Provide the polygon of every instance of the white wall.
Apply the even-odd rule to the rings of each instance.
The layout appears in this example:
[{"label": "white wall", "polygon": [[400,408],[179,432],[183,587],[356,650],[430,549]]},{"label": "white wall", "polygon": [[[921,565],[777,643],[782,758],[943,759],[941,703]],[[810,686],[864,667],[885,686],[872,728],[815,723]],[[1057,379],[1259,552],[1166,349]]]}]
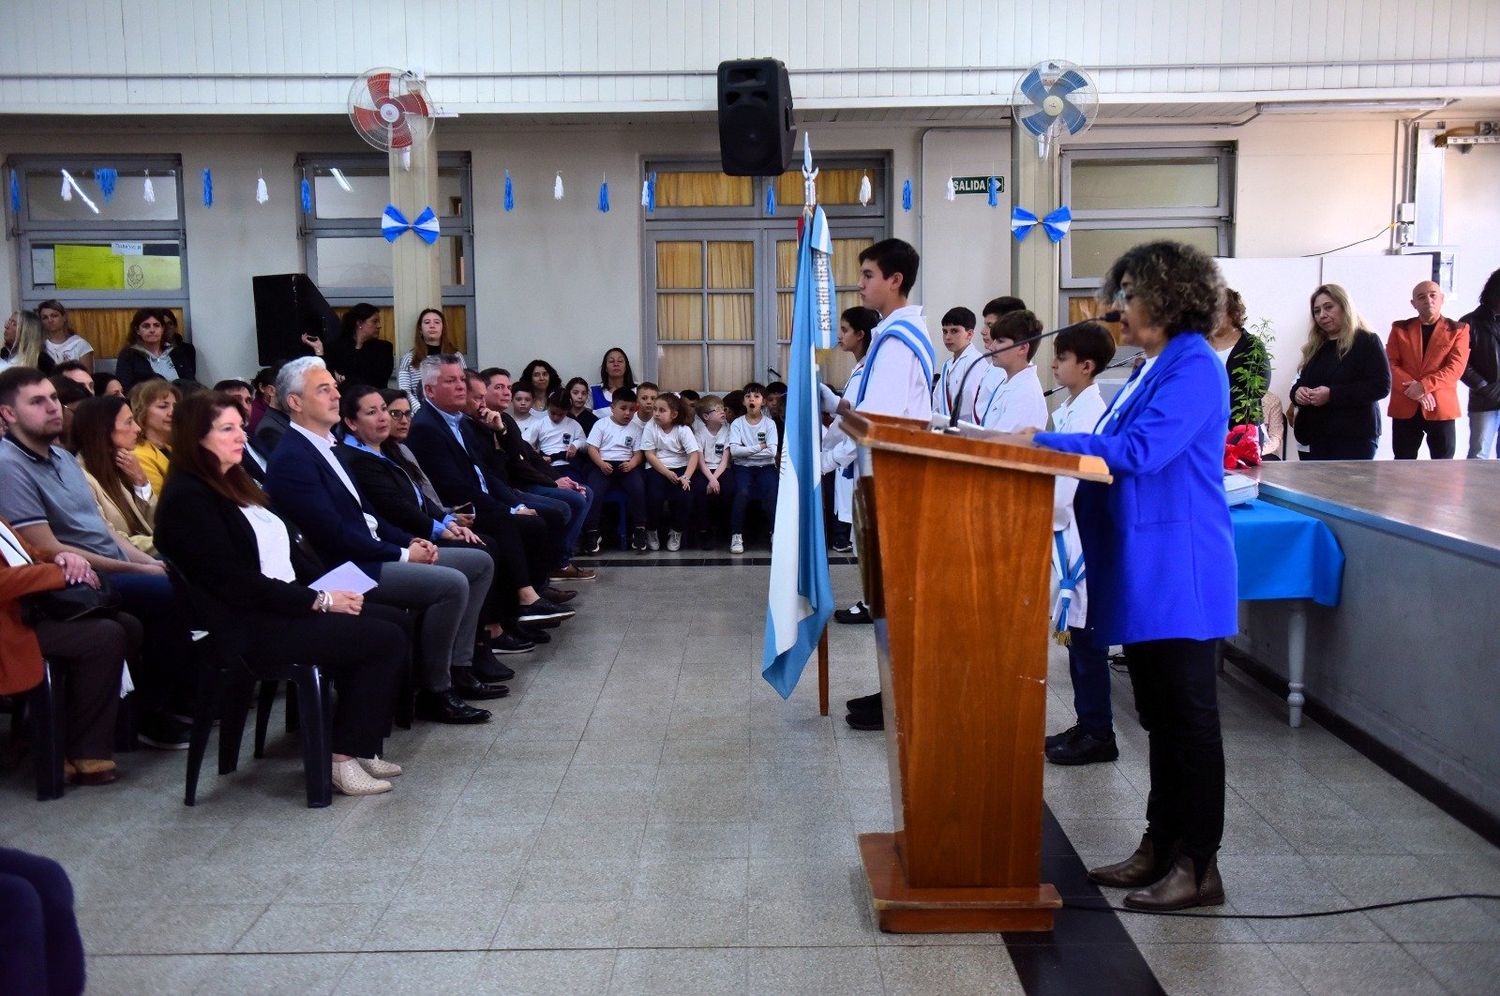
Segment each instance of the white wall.
[{"label": "white wall", "polygon": [[207,110],[330,112],[342,110],[352,76],[372,66],[423,67],[434,81],[437,100],[459,111],[653,106],[657,109],[704,109],[714,106],[714,68],[720,60],[775,54],[794,71],[794,93],[811,106],[988,103],[987,94],[1009,95],[1023,68],[1047,58],[1067,58],[1091,68],[1106,95],[1253,94],[1359,88],[1368,96],[1398,92],[1454,96],[1469,88],[1500,83],[1500,17],[1492,0],[1303,0],[1275,3],[1186,0],[824,0],[705,3],[687,0],[322,0],[7,0],[0,46],[0,75],[10,105],[40,112],[198,113]]},{"label": "white wall", "polygon": [[1445,152],[1444,175],[1444,242],[1460,247],[1455,262],[1455,285],[1445,305],[1445,313],[1455,318],[1466,314],[1476,306],[1481,288],[1490,274],[1500,267],[1500,145],[1479,145],[1465,155],[1452,146]]}]

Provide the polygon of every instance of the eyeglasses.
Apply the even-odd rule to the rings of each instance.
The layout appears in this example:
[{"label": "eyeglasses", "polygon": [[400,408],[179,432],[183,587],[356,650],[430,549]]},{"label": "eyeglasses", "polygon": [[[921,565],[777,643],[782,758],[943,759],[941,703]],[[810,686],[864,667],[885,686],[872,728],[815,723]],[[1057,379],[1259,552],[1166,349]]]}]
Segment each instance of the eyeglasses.
[{"label": "eyeglasses", "polygon": [[391,418],[399,420],[407,420],[411,418],[412,412],[408,410],[388,410],[388,414]]},{"label": "eyeglasses", "polygon": [[1117,291],[1112,300],[1114,304],[1119,305],[1129,304],[1135,298],[1135,293],[1121,289]]}]

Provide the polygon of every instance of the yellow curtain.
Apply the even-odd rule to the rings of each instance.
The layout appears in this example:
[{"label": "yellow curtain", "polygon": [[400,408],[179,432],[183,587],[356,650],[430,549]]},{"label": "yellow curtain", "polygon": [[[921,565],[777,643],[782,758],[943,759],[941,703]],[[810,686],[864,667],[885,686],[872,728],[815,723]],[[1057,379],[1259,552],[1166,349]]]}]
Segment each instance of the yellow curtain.
[{"label": "yellow curtain", "polygon": [[[96,358],[115,358],[124,347],[128,337],[130,320],[137,309],[133,307],[118,308],[69,308],[68,313],[69,323],[74,331],[94,347]],[[182,308],[169,309],[177,318],[179,329],[182,329]],[[190,337],[192,330],[184,330]]]},{"label": "yellow curtain", "polygon": [[708,243],[708,287],[715,289],[752,289],[755,285],[754,260],[754,243],[747,241],[717,241]]},{"label": "yellow curtain", "polygon": [[739,389],[754,378],[754,346],[730,346],[716,345],[709,347],[709,377],[708,390],[720,394]]},{"label": "yellow curtain", "polygon": [[657,293],[657,338],[664,341],[703,340],[703,311],[701,293]]},{"label": "yellow curtain", "polygon": [[703,287],[702,262],[702,244],[697,241],[677,241],[673,242],[658,242],[656,247],[657,287],[661,289],[676,288],[699,288]]},{"label": "yellow curtain", "polygon": [[752,205],[754,196],[753,179],[749,177],[732,177],[721,173],[684,171],[678,172],[658,172],[655,196],[657,207],[727,207]]},{"label": "yellow curtain", "polygon": [[702,390],[703,372],[703,347],[697,344],[689,346],[660,346],[658,353],[658,382],[663,390],[676,391],[686,389]]},{"label": "yellow curtain", "polygon": [[739,294],[714,294],[709,297],[710,329],[710,339],[717,341],[754,341],[753,313],[754,303],[753,293]]},{"label": "yellow curtain", "polygon": [[[869,176],[873,194],[878,192],[881,177],[876,170],[820,168],[816,182],[818,203],[829,206],[857,205],[861,177]],[[802,206],[804,197],[803,179],[799,164],[776,179],[776,193],[778,205]]]}]

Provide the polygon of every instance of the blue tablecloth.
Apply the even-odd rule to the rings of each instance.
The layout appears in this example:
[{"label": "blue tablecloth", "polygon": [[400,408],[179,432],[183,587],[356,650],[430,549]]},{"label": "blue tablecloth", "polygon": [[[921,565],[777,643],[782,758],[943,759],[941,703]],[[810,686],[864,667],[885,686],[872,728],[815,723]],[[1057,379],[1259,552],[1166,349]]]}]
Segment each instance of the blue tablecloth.
[{"label": "blue tablecloth", "polygon": [[1256,499],[1249,504],[1230,508],[1238,565],[1239,599],[1244,600],[1311,599],[1324,606],[1337,606],[1340,600],[1342,574],[1345,558],[1334,534],[1322,520]]}]

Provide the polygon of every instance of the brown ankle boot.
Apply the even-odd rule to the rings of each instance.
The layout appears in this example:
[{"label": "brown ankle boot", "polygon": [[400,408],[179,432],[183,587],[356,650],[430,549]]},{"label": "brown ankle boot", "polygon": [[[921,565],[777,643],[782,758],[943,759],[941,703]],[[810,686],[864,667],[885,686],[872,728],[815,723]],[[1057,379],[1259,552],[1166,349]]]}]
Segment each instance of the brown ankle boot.
[{"label": "brown ankle boot", "polygon": [[1125,906],[1132,909],[1162,911],[1178,910],[1203,906],[1218,906],[1225,902],[1224,890],[1215,859],[1211,859],[1200,882],[1196,877],[1194,861],[1190,855],[1179,855],[1166,875],[1149,887],[1128,894],[1124,901]]},{"label": "brown ankle boot", "polygon": [[1151,884],[1161,878],[1161,869],[1164,862],[1156,855],[1154,845],[1148,834],[1143,834],[1140,844],[1134,853],[1123,861],[1089,870],[1088,878],[1097,884],[1118,888],[1137,888]]}]

